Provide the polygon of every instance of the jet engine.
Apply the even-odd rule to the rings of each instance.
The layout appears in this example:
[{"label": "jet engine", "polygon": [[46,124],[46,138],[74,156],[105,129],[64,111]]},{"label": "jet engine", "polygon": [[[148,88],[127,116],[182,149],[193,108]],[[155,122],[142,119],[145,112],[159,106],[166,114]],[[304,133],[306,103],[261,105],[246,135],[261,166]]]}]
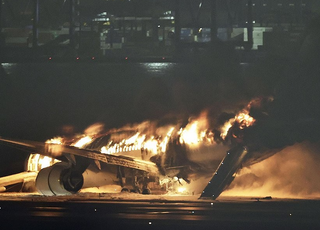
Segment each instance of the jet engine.
[{"label": "jet engine", "polygon": [[60,162],[48,167],[40,170],[36,179],[36,187],[39,193],[49,196],[56,195],[68,195],[77,193],[81,189],[83,185],[84,180],[82,174],[72,169],[68,163],[64,162]]}]

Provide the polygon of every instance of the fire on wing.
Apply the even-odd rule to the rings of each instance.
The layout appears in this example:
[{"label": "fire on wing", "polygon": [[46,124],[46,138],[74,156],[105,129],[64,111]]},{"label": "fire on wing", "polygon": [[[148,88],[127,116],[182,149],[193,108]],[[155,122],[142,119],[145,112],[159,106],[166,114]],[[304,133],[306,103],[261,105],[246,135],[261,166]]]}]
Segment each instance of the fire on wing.
[{"label": "fire on wing", "polygon": [[[91,126],[82,134],[71,138],[57,137],[49,140],[45,143],[31,142],[23,142],[25,148],[32,153],[29,157],[26,171],[38,173],[35,182],[37,191],[45,195],[63,195],[77,193],[80,189],[93,188],[101,188],[105,186],[118,185],[116,192],[123,191],[131,191],[149,194],[151,190],[163,192],[172,191],[176,193],[194,193],[188,185],[200,175],[206,173],[210,175],[217,174],[217,168],[221,167],[221,161],[227,156],[228,138],[239,139],[238,132],[234,132],[235,126],[240,130],[253,125],[255,121],[249,114],[248,110],[243,110],[217,128],[212,128],[206,112],[202,113],[199,117],[189,120],[183,125],[179,124],[161,125],[149,121],[101,133],[101,124]],[[237,165],[231,165],[233,175],[241,166],[241,161],[235,161]],[[18,145],[23,143],[2,139],[2,143],[6,142],[12,145]],[[223,188],[225,188],[232,179],[228,173],[229,178],[225,178]],[[219,130],[219,137],[213,130]],[[206,189],[206,194],[210,194]]]}]

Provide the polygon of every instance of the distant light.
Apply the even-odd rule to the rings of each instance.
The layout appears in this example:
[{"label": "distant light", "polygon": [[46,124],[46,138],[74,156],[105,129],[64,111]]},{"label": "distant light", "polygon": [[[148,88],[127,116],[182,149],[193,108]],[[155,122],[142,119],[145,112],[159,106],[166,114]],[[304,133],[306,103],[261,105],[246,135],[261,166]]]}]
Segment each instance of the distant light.
[{"label": "distant light", "polygon": [[128,60],[128,57],[125,57],[125,60]]},{"label": "distant light", "polygon": [[195,212],[194,211],[190,212],[194,214]]},{"label": "distant light", "polygon": [[162,57],[163,60],[165,60],[165,57]]},{"label": "distant light", "polygon": [[211,203],[211,207],[213,204],[214,203]]},{"label": "distant light", "polygon": [[52,60],[52,57],[47,58],[50,60]]},{"label": "distant light", "polygon": [[95,213],[97,210],[98,209],[94,209]]},{"label": "distant light", "polygon": [[149,221],[149,225],[153,224],[151,223],[153,222]]},{"label": "distant light", "polygon": [[160,25],[158,25],[158,28],[160,28]]},{"label": "distant light", "polygon": [[80,58],[81,57],[76,57],[76,60],[79,60]]},{"label": "distant light", "polygon": [[93,60],[95,60],[95,57],[90,58]]}]

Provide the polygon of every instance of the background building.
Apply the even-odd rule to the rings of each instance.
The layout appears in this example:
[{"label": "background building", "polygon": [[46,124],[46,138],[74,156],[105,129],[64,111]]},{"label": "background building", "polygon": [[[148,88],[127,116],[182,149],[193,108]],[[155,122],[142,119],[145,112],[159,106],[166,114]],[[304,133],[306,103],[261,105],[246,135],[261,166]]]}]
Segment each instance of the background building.
[{"label": "background building", "polygon": [[[306,25],[314,18],[318,17],[320,12],[320,2],[316,0],[174,0],[105,0],[49,0],[45,1],[33,0],[1,0],[1,18],[0,23],[2,47],[17,47],[24,48],[41,47],[41,54],[48,55],[64,56],[69,54],[110,56],[115,55],[134,55],[138,56],[163,55],[172,55],[176,52],[178,43],[206,43],[213,41],[212,36],[216,36],[221,41],[233,43],[237,49],[272,50],[276,53],[281,45],[281,51],[289,52],[292,48],[293,44],[298,42]],[[248,42],[253,44],[245,47]]]}]

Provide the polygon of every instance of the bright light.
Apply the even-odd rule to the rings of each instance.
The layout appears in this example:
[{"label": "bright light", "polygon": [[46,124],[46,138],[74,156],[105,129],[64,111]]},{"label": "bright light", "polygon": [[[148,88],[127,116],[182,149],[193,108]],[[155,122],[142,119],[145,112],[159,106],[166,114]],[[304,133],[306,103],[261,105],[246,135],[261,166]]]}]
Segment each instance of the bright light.
[{"label": "bright light", "polygon": [[184,193],[186,190],[186,188],[182,187],[180,187],[180,189],[179,187],[177,191],[180,193]]},{"label": "bright light", "polygon": [[79,140],[74,144],[72,145],[75,147],[81,148],[83,147],[87,144],[89,144],[92,140],[92,138],[88,136],[86,136],[84,137]]},{"label": "bright light", "polygon": [[61,137],[57,137],[53,138],[49,140],[48,140],[44,143],[53,144],[62,144],[63,142],[63,138]]},{"label": "bright light", "polygon": [[30,154],[27,165],[27,170],[33,172],[37,172],[44,168],[48,167],[60,161],[47,156],[43,156],[39,154]]}]

